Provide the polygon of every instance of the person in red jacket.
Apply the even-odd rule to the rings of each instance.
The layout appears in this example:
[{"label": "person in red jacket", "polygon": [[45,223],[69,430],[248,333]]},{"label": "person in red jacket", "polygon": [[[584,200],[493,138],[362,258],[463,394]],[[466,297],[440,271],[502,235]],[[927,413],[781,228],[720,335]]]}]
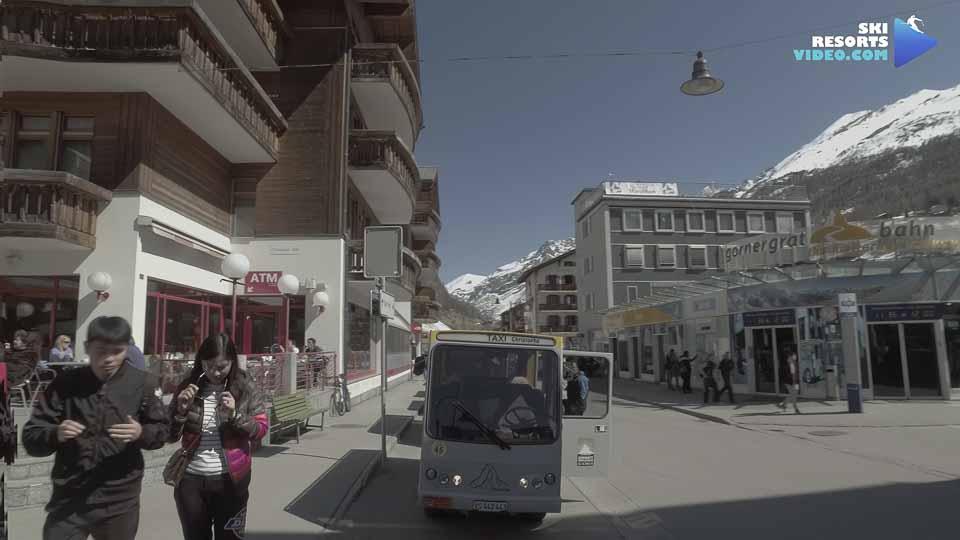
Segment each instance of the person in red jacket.
[{"label": "person in red jacket", "polygon": [[225,333],[206,338],[198,349],[192,371],[178,387],[171,407],[172,427],[170,431],[170,443],[180,440],[183,448],[189,452],[189,462],[174,491],[174,497],[185,540],[208,540],[212,537],[218,540],[240,539],[244,537],[251,470],[252,443],[263,438],[268,430],[268,422],[262,397],[255,387],[253,378],[239,367],[236,347]]}]

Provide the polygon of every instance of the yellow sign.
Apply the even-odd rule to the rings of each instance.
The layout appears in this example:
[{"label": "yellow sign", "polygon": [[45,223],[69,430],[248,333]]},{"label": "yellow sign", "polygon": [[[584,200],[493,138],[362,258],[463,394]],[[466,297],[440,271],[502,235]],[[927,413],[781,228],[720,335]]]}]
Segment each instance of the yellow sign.
[{"label": "yellow sign", "polygon": [[821,244],[829,242],[839,242],[871,240],[875,237],[872,233],[861,227],[848,223],[844,215],[838,212],[835,215],[832,223],[824,226],[813,231],[811,238],[811,243],[817,244]]},{"label": "yellow sign", "polygon": [[608,334],[624,328],[663,323],[670,322],[674,320],[672,315],[656,307],[647,307],[607,314],[603,323],[604,332]]}]

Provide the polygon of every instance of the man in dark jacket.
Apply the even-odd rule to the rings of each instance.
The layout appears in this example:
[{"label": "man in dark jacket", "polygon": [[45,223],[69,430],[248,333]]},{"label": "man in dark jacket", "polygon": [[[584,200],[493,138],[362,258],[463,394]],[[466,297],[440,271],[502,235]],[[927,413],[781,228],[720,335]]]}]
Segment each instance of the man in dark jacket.
[{"label": "man in dark jacket", "polygon": [[131,335],[130,325],[120,317],[100,317],[89,323],[86,350],[90,358],[90,365],[66,371],[56,378],[36,405],[31,418],[23,428],[23,444],[30,456],[41,457],[57,454],[51,474],[53,494],[46,508],[48,514],[43,533],[44,540],[93,537],[97,540],[125,540],[135,538],[139,521],[139,502],[144,465],[141,449],[156,449],[162,447],[169,434],[169,422],[155,377],[126,364],[127,348]]}]

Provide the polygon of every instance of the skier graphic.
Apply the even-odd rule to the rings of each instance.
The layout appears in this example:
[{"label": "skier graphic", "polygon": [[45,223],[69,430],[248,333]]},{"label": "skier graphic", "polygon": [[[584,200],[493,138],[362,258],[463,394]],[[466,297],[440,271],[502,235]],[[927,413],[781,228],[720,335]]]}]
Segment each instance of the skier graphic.
[{"label": "skier graphic", "polygon": [[924,33],[922,28],[925,26],[923,20],[919,18],[915,15],[911,15],[906,22],[912,29],[920,33]]}]

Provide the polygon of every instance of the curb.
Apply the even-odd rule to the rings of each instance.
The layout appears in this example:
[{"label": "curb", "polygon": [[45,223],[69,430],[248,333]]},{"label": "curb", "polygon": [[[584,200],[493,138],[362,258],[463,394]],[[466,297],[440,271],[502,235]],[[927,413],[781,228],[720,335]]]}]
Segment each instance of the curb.
[{"label": "curb", "polygon": [[[360,473],[345,496],[341,500],[337,508],[330,520],[322,526],[326,529],[333,529],[346,513],[365,488],[368,482],[379,470],[381,465],[380,452],[378,451]],[[414,417],[408,417],[387,446],[387,453],[398,445],[400,439],[413,421]]]},{"label": "curb", "polygon": [[[687,409],[680,406],[671,405],[647,400],[634,400],[638,403],[642,403],[655,406],[665,410],[669,410],[697,418],[703,420],[725,425],[736,426],[740,427],[740,424],[733,422],[721,417]],[[631,401],[630,399],[626,399],[626,401]],[[621,399],[625,398],[617,398]]]}]

